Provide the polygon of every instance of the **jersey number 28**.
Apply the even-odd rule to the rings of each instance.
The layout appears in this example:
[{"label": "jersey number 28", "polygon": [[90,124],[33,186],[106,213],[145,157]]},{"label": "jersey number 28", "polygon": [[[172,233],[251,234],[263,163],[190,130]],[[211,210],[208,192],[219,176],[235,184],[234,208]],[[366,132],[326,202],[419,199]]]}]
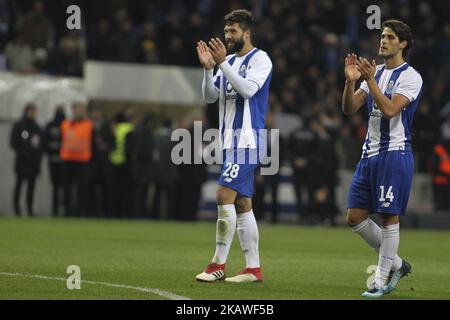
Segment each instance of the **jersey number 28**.
[{"label": "jersey number 28", "polygon": [[234,179],[238,176],[239,170],[240,168],[238,164],[228,163],[226,165],[226,169],[223,174],[224,177],[230,177],[230,178]]}]

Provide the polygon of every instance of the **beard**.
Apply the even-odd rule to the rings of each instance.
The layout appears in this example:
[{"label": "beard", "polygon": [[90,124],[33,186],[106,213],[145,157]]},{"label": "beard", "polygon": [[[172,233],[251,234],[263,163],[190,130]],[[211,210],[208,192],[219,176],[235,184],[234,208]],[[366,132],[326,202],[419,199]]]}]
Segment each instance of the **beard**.
[{"label": "beard", "polygon": [[241,50],[242,50],[243,46],[244,46],[244,42],[243,37],[242,37],[234,42],[227,41],[227,49],[229,54],[232,54],[237,52]]}]

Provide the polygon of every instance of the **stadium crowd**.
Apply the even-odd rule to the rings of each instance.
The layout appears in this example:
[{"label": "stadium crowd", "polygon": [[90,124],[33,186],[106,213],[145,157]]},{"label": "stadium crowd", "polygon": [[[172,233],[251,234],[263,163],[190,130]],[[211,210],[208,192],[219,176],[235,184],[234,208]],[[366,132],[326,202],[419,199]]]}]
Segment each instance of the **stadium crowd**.
[{"label": "stadium crowd", "polygon": [[[288,136],[282,137],[281,148],[282,159],[293,168],[293,179],[298,199],[303,199],[302,193],[307,193],[307,203],[299,202],[299,213],[337,214],[334,192],[338,168],[353,169],[360,157],[360,149],[365,137],[365,110],[351,117],[344,116],[340,109],[343,84],[343,58],[350,51],[369,58],[376,58],[380,31],[366,29],[366,8],[375,1],[291,0],[287,1],[265,0],[243,0],[223,1],[203,0],[189,1],[139,0],[57,1],[0,1],[0,53],[4,58],[6,68],[11,71],[27,73],[41,73],[82,77],[84,60],[191,66],[199,66],[194,44],[201,39],[206,40],[213,36],[222,36],[223,16],[232,9],[247,8],[253,12],[256,23],[254,39],[256,45],[269,53],[274,65],[270,96],[270,110],[272,119],[281,113],[294,114],[301,119],[302,125]],[[376,1],[381,8],[382,18],[398,18],[412,26],[415,41],[407,61],[420,72],[424,80],[424,91],[422,101],[416,113],[413,128],[413,146],[416,162],[416,171],[437,175],[441,165],[442,153],[437,155],[435,146],[442,144],[445,150],[450,150],[450,22],[447,17],[450,7],[449,1],[397,0],[393,1]],[[69,32],[65,27],[65,8],[70,4],[80,4],[83,14],[83,30]],[[450,178],[435,185],[437,208],[449,210]],[[276,190],[277,178],[260,177],[257,181],[256,205],[263,205],[259,191],[270,185]],[[207,107],[207,116],[211,126],[217,126],[216,105]],[[109,120],[116,125],[123,120],[123,114]],[[187,168],[180,176],[188,175],[194,168]],[[167,122],[161,132],[171,129]],[[139,170],[144,173],[148,166],[141,166]],[[116,178],[125,174],[116,170]],[[109,152],[113,153],[115,149],[109,144]],[[276,203],[271,210],[276,211]],[[200,178],[199,185],[205,180]]]}]

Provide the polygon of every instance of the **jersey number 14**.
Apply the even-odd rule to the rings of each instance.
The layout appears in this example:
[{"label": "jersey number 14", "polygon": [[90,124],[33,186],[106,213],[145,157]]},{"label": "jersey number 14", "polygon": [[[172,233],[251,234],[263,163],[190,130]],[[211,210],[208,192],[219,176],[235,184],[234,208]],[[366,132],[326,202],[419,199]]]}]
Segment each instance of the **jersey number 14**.
[{"label": "jersey number 14", "polygon": [[387,199],[391,202],[393,201],[394,197],[394,195],[392,191],[392,186],[389,186],[385,195],[385,186],[381,185],[380,188],[380,197],[379,201],[383,201],[383,203]]}]

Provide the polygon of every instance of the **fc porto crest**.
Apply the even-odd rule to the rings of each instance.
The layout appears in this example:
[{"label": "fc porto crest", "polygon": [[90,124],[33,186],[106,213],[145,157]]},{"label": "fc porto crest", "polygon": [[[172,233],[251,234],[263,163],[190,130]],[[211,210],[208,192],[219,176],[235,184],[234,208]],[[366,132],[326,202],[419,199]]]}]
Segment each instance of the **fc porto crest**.
[{"label": "fc porto crest", "polygon": [[246,76],[246,72],[247,66],[245,65],[241,65],[241,67],[240,67],[238,72],[241,77],[245,77]]},{"label": "fc porto crest", "polygon": [[391,95],[394,87],[394,81],[392,80],[388,83],[385,93],[390,95],[390,93]]}]

